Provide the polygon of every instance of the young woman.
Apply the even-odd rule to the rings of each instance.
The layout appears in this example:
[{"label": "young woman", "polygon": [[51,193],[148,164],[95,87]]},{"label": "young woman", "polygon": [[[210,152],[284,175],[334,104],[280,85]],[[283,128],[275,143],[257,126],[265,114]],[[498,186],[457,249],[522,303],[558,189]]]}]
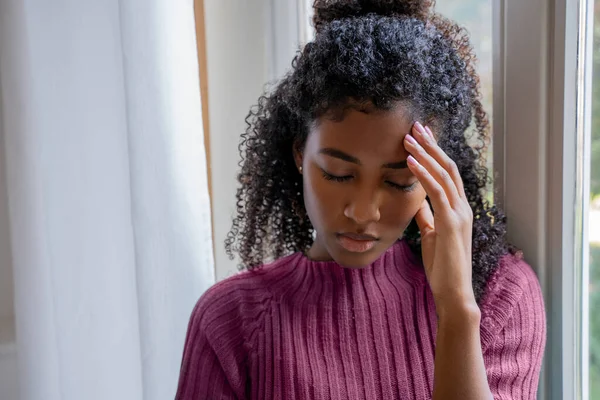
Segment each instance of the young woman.
[{"label": "young woman", "polygon": [[489,134],[487,118],[482,106],[472,50],[465,31],[432,11],[433,0],[315,0],[316,39],[304,47],[293,62],[291,71],[270,94],[263,95],[248,118],[248,129],[242,136],[237,215],[225,246],[230,254],[238,253],[247,271],[216,284],[202,296],[193,312],[186,341],[177,400],[214,399],[535,399],[545,341],[545,316],[542,295],[534,272],[506,242],[505,216],[485,199],[485,188],[490,179],[484,157]]}]

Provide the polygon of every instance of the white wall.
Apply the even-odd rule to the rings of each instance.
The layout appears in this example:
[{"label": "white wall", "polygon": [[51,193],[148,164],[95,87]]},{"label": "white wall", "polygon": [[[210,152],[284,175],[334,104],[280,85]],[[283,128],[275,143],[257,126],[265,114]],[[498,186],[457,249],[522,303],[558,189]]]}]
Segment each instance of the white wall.
[{"label": "white wall", "polygon": [[240,135],[247,128],[244,120],[251,106],[256,104],[267,82],[282,74],[290,65],[297,46],[299,29],[297,21],[298,3],[294,0],[205,0],[205,12],[210,136],[214,237],[216,275],[217,281],[236,272],[238,262],[227,257],[224,250],[224,241],[230,228],[235,209],[236,177],[239,159],[238,146]]}]

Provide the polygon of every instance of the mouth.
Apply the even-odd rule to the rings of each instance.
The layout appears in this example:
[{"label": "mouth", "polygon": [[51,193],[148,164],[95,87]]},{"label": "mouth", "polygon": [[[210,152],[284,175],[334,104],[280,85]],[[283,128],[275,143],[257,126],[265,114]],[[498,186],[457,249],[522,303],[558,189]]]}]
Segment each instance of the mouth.
[{"label": "mouth", "polygon": [[379,239],[374,236],[365,234],[347,233],[337,233],[337,239],[340,245],[346,250],[353,253],[363,253],[368,251],[372,249],[376,244]]}]

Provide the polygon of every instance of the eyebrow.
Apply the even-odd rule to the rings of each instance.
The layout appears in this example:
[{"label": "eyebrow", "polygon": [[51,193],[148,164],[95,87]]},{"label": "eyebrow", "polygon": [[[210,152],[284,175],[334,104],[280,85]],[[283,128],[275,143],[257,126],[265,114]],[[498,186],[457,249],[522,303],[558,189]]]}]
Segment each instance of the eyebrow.
[{"label": "eyebrow", "polygon": [[[340,150],[332,148],[324,148],[319,151],[320,155],[321,154],[340,159],[344,161],[352,163],[358,165],[362,165],[359,159]],[[397,162],[383,164],[381,168],[394,169],[404,169],[408,168],[406,160]]]},{"label": "eyebrow", "polygon": [[388,163],[383,165],[382,168],[397,169],[404,169],[408,168],[407,161],[399,161],[401,162]]}]

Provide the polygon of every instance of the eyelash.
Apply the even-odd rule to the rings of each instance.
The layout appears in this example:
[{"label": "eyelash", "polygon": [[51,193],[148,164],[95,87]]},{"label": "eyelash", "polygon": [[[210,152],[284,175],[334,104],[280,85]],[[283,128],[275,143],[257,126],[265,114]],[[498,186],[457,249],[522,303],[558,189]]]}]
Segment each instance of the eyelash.
[{"label": "eyelash", "polygon": [[323,172],[323,176],[326,180],[340,182],[344,182],[349,180],[352,179],[352,176],[338,176],[332,175],[324,171]]},{"label": "eyelash", "polygon": [[404,186],[398,185],[392,182],[385,182],[393,188],[400,191],[409,193],[413,191],[416,187],[417,186],[417,182],[415,182],[412,184],[408,186]]},{"label": "eyelash", "polygon": [[[328,173],[322,170],[323,176],[326,180],[338,182],[346,182],[353,178],[352,176],[336,176]],[[392,182],[386,181],[386,185],[387,184],[394,189],[404,192],[411,192],[417,187],[417,182],[414,183],[408,186],[404,186],[396,184]]]}]

